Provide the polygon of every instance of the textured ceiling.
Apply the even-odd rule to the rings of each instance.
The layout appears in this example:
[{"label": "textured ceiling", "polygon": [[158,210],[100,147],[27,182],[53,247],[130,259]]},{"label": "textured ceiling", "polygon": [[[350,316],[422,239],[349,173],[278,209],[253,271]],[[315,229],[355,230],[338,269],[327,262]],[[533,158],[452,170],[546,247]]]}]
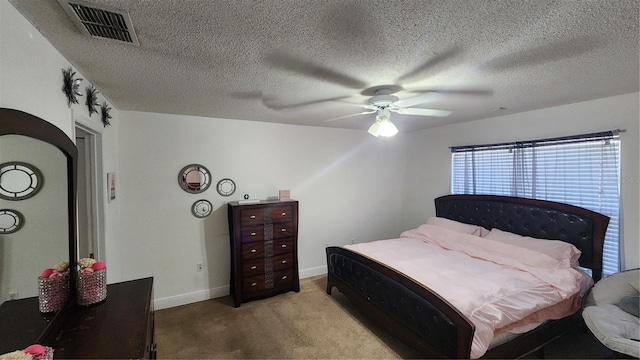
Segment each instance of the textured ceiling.
[{"label": "textured ceiling", "polygon": [[82,35],[56,0],[10,0],[14,7],[43,34],[64,57],[99,89],[118,109],[321,126],[367,129],[375,115],[354,116],[332,121],[325,120],[363,111],[355,104],[366,104],[370,93],[365,89],[382,85],[394,85],[401,100],[416,95],[421,91],[436,91],[419,107],[453,110],[452,115],[442,118],[392,114],[391,119],[402,132],[639,91],[639,0],[495,1],[441,0],[397,1],[266,0],[260,1],[232,0],[102,0],[88,3],[129,13],[141,46],[94,38]]}]

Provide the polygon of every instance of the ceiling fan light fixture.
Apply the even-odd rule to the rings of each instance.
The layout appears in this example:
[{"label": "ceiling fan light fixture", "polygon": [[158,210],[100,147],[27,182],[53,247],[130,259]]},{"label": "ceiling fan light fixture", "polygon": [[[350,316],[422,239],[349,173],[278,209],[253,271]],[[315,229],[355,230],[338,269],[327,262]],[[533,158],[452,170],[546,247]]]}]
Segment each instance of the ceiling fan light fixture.
[{"label": "ceiling fan light fixture", "polygon": [[398,130],[394,124],[390,121],[388,117],[379,121],[380,126],[379,124],[378,132],[380,136],[389,137],[396,135],[398,132]]},{"label": "ceiling fan light fixture", "polygon": [[372,135],[378,137],[378,136],[389,137],[393,136],[398,133],[398,129],[395,126],[390,120],[390,114],[389,110],[385,108],[378,111],[378,115],[376,116],[376,120],[367,131]]},{"label": "ceiling fan light fixture", "polygon": [[380,122],[379,121],[375,121],[370,127],[368,130],[368,133],[376,137],[380,136],[379,135]]}]

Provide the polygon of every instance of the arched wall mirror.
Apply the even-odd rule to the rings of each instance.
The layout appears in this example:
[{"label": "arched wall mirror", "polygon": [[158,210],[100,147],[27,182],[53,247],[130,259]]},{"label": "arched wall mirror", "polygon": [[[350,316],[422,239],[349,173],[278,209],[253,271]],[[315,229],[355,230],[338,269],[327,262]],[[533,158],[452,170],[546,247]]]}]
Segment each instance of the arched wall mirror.
[{"label": "arched wall mirror", "polygon": [[[22,215],[23,223],[18,232],[0,234],[0,340],[0,354],[24,348],[35,343],[47,343],[49,337],[54,336],[54,329],[62,323],[71,303],[57,313],[41,314],[38,305],[38,277],[43,270],[63,261],[69,261],[71,269],[75,269],[77,255],[76,244],[76,190],[77,150],[70,138],[57,127],[44,120],[19,110],[0,108],[0,165],[16,163],[30,165],[39,180],[35,180],[28,169],[23,173],[14,173],[8,179],[7,188],[20,190],[15,180],[19,178],[29,181],[29,185],[23,186],[28,194],[17,201],[0,197],[0,209],[11,209]],[[71,271],[71,298],[75,299],[75,272]],[[27,190],[34,186],[33,191]]]}]

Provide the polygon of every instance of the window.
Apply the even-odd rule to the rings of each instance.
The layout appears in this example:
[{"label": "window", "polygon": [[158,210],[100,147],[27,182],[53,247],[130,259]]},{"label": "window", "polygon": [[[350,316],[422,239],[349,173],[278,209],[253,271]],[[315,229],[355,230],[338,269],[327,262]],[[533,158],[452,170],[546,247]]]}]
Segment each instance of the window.
[{"label": "window", "polygon": [[451,194],[487,194],[533,198],[566,203],[586,208],[609,216],[610,220],[605,239],[603,253],[603,275],[607,276],[620,270],[619,232],[620,204],[619,184],[620,142],[617,131],[560,138],[501,144],[452,147],[451,186]]}]

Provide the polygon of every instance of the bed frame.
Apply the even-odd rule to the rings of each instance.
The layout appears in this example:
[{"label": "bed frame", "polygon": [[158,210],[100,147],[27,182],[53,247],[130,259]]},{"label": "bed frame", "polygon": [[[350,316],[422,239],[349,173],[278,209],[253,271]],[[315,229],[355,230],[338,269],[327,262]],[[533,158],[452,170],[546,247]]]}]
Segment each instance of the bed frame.
[{"label": "bed frame", "polygon": [[[326,247],[328,273],[327,280],[327,294],[335,287],[381,326],[397,336],[400,340],[422,352],[426,358],[469,358],[475,326],[460,312],[436,293],[389,267],[372,259],[341,247]],[[435,199],[436,215],[442,217],[491,229],[496,228],[521,235],[544,239],[554,239],[569,242],[582,251],[580,262],[581,267],[591,269],[594,281],[601,279],[603,241],[609,217],[575,206],[554,202],[522,198],[487,195],[447,195]],[[550,321],[529,332],[500,345],[490,348],[482,358],[517,358],[540,349],[547,343],[580,324],[582,319],[579,311],[574,314],[559,320]]]}]

